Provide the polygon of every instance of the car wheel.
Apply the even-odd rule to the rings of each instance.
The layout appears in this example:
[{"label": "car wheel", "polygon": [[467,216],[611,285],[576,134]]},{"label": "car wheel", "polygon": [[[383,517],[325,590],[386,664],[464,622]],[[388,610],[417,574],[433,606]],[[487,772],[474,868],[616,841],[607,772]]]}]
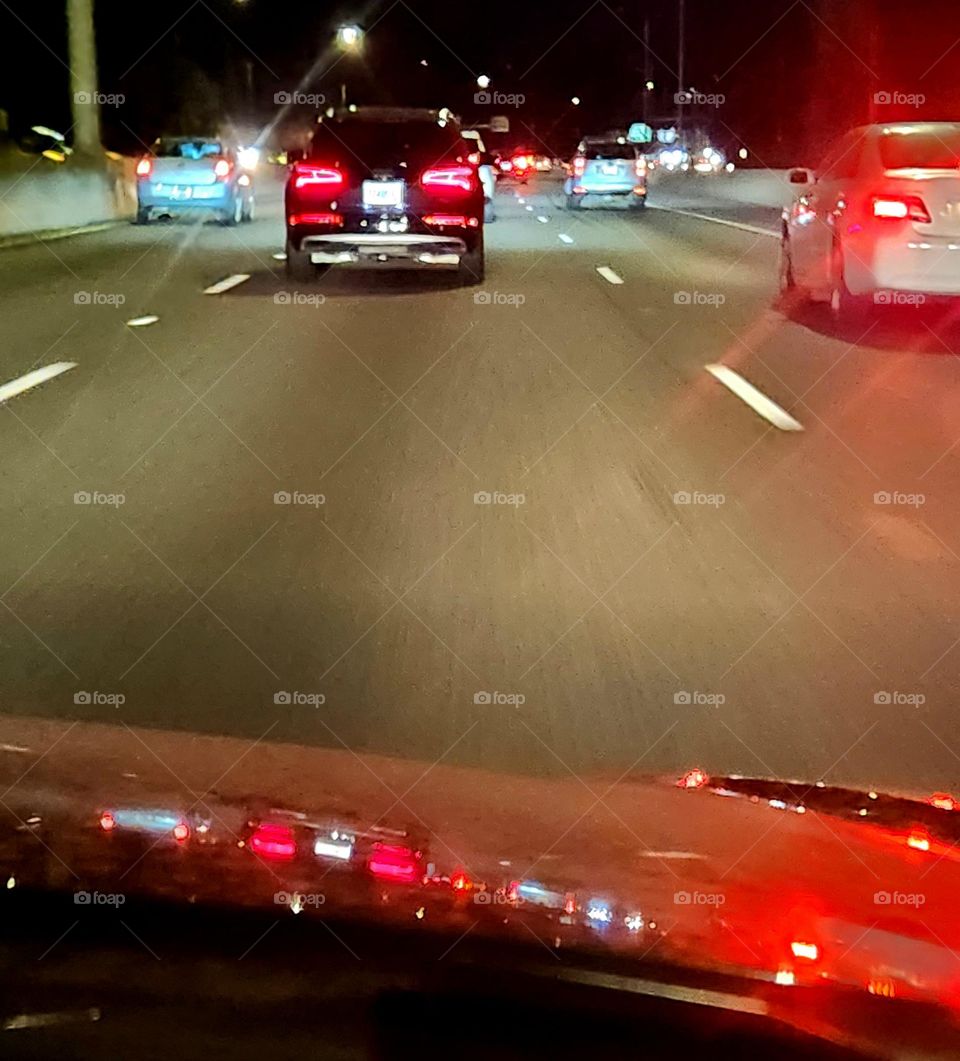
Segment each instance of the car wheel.
[{"label": "car wheel", "polygon": [[629,207],[634,210],[644,210],[646,207],[646,195],[642,196],[634,196],[634,198]]},{"label": "car wheel", "polygon": [[138,225],[145,225],[149,223],[150,219],[150,213],[149,209],[138,206],[136,213],[135,223]]},{"label": "car wheel", "polygon": [[567,195],[566,200],[566,208],[569,210],[576,210],[580,208],[581,204],[581,198],[575,195]]},{"label": "car wheel", "polygon": [[831,259],[829,306],[832,318],[837,325],[842,326],[861,323],[866,315],[869,303],[866,298],[852,294],[847,287],[844,276],[842,248],[838,242],[834,247]]},{"label": "car wheel", "polygon": [[309,282],[315,280],[320,270],[312,261],[308,253],[295,249],[288,239],[285,250],[286,255],[285,266],[285,271],[288,278],[300,282]]},{"label": "car wheel", "polygon": [[223,213],[222,219],[222,223],[227,226],[231,227],[239,224],[242,219],[243,209],[243,203],[241,197],[237,196],[233,199],[231,206]]},{"label": "car wheel", "polygon": [[793,269],[791,253],[787,236],[783,235],[780,242],[778,273],[778,287],[781,297],[786,297],[795,294],[797,287]]},{"label": "car wheel", "polygon": [[490,199],[484,202],[484,223],[490,223],[496,221],[496,216],[494,204]]},{"label": "car wheel", "polygon": [[458,274],[461,284],[466,286],[484,281],[485,274],[485,255],[483,234],[481,230],[473,247],[461,257],[458,266]]},{"label": "car wheel", "polygon": [[254,219],[255,211],[255,201],[253,196],[251,195],[243,205],[240,220],[245,223],[249,223]]}]

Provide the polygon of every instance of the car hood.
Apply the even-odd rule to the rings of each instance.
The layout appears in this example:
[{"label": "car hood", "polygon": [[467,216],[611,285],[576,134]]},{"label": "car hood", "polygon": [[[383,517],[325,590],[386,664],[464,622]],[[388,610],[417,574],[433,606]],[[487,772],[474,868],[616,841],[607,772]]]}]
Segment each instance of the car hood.
[{"label": "car hood", "polygon": [[709,777],[697,768],[671,778],[601,777],[530,778],[356,753],[344,747],[323,748],[8,716],[0,720],[0,780],[5,818],[0,841],[9,888],[72,890],[78,903],[124,902],[129,897],[274,908],[278,917],[358,918],[422,926],[423,930],[536,939],[551,953],[605,955],[643,967],[650,962],[728,974],[784,994],[825,983],[847,992],[936,1003],[953,1015],[960,1004],[960,919],[956,913],[960,828],[950,797],[918,798],[767,779]]}]

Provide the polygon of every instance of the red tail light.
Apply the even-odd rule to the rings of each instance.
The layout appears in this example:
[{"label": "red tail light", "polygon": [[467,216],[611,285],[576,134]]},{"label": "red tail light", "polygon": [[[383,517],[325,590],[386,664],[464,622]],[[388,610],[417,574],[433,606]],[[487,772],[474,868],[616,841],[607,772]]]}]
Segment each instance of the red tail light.
[{"label": "red tail light", "polygon": [[468,155],[468,161],[473,165],[479,165],[480,163],[481,157],[479,152],[473,152]]},{"label": "red tail light", "polygon": [[677,782],[677,787],[688,789],[694,789],[704,787],[709,781],[709,777],[704,771],[698,768],[694,768],[686,772]]},{"label": "red tail light", "polygon": [[512,161],[515,169],[522,170],[529,168],[530,164],[530,160],[527,156],[519,155],[514,157]]},{"label": "red tail light", "polygon": [[476,187],[475,180],[475,172],[470,166],[456,165],[449,165],[430,168],[423,172],[421,179],[422,186],[428,190],[456,192],[470,192]]},{"label": "red tail light", "polygon": [[99,819],[99,824],[102,830],[106,832],[112,831],[116,824],[113,815],[109,812],[104,812]]},{"label": "red tail light", "polygon": [[795,958],[814,962],[818,961],[820,956],[819,947],[814,943],[798,940],[793,940],[790,945],[792,954]]},{"label": "red tail light", "polygon": [[337,190],[345,184],[344,172],[334,167],[299,163],[294,166],[293,173],[294,188],[299,189],[311,187],[324,189],[332,192]]},{"label": "red tail light", "polygon": [[190,833],[189,826],[184,822],[179,822],[173,829],[173,838],[179,843],[183,843],[188,840]]},{"label": "red tail light", "polygon": [[368,863],[368,868],[373,875],[381,879],[404,882],[413,882],[421,873],[420,854],[407,846],[375,842]]},{"label": "red tail light", "polygon": [[292,829],[285,825],[269,823],[261,823],[254,832],[249,841],[249,847],[257,856],[270,861],[290,861],[296,856],[296,841]]},{"label": "red tail light", "polygon": [[952,811],[957,810],[957,802],[952,795],[945,793],[934,793],[928,798],[927,802],[939,809]]},{"label": "red tail light", "polygon": [[137,162],[136,171],[137,176],[142,177],[149,176],[152,170],[152,161],[148,158],[142,158]]},{"label": "red tail light", "polygon": [[288,222],[290,226],[294,226],[302,224],[321,225],[329,225],[339,227],[343,225],[344,220],[343,215],[338,213],[326,212],[320,213],[302,213],[292,214],[288,216]]},{"label": "red tail light", "polygon": [[582,176],[585,170],[586,160],[584,156],[576,156],[573,161],[573,172],[575,176]]},{"label": "red tail light", "polygon": [[220,159],[215,163],[214,170],[215,176],[219,179],[224,179],[230,174],[232,167],[230,162],[225,159]]},{"label": "red tail light", "polygon": [[475,228],[479,227],[479,219],[476,217],[469,217],[465,215],[445,214],[430,214],[423,218],[424,223],[430,226],[445,226],[466,227]]},{"label": "red tail light", "polygon": [[872,201],[872,212],[874,217],[885,219],[907,219],[923,223],[931,223],[931,217],[923,201],[919,196],[905,195],[885,195],[874,197]]},{"label": "red tail light", "polygon": [[645,158],[642,156],[638,156],[635,162],[635,173],[637,177],[641,177],[645,176],[647,167]]}]

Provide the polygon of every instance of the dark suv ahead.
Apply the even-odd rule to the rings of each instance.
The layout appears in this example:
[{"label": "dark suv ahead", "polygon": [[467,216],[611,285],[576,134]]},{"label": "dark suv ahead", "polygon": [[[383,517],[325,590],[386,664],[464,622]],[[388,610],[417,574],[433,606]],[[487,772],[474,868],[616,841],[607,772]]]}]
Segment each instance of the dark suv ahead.
[{"label": "dark suv ahead", "polygon": [[456,120],[445,112],[388,108],[364,108],[323,117],[303,158],[293,163],[285,192],[287,273],[296,280],[308,280],[334,263],[403,260],[430,265],[455,265],[465,285],[484,279],[484,192],[475,164],[468,160],[473,146],[462,138]]}]

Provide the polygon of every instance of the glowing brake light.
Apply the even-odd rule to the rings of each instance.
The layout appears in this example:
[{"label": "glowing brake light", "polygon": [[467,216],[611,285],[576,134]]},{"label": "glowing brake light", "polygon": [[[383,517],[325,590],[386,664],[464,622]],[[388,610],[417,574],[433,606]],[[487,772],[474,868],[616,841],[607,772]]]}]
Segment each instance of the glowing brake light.
[{"label": "glowing brake light", "polygon": [[635,172],[638,177],[645,176],[647,167],[645,158],[642,156],[638,156],[635,161]]},{"label": "glowing brake light", "polygon": [[914,831],[907,836],[907,845],[913,849],[926,852],[930,850],[930,841],[928,836],[924,832]]},{"label": "glowing brake light", "polygon": [[152,161],[148,158],[143,158],[138,161],[136,168],[136,172],[137,176],[149,176],[152,169]]},{"label": "glowing brake light", "polygon": [[229,161],[225,159],[219,159],[215,164],[214,169],[214,175],[219,179],[227,178],[231,170],[231,165]]},{"label": "glowing brake light", "polygon": [[576,156],[573,161],[573,172],[575,176],[582,176],[585,171],[586,160],[584,156]]},{"label": "glowing brake light", "polygon": [[677,786],[686,789],[693,789],[700,788],[707,784],[709,780],[708,776],[702,769],[696,768],[686,772],[677,782]]},{"label": "glowing brake light", "polygon": [[112,831],[115,827],[116,823],[113,815],[109,812],[104,812],[99,819],[99,825],[104,832]]},{"label": "glowing brake light", "polygon": [[407,846],[376,842],[373,847],[368,863],[368,868],[373,875],[381,879],[403,882],[412,882],[421,875],[420,854]]},{"label": "glowing brake light", "polygon": [[457,870],[451,876],[451,886],[454,891],[469,891],[473,886],[472,882],[468,875],[462,870]]},{"label": "glowing brake light", "polygon": [[952,811],[957,809],[957,804],[955,799],[950,795],[946,793],[933,793],[928,800],[929,804],[939,809]]},{"label": "glowing brake light", "polygon": [[274,861],[290,861],[296,856],[296,841],[292,830],[289,826],[271,823],[260,823],[250,838],[248,845],[254,853],[265,860]]},{"label": "glowing brake light", "polygon": [[299,189],[310,187],[322,187],[332,191],[342,187],[346,181],[342,171],[334,167],[321,166],[297,163],[294,168],[293,173],[294,188]]},{"label": "glowing brake light", "polygon": [[422,174],[421,183],[425,189],[469,192],[475,187],[474,180],[474,170],[468,166],[456,165],[429,168]]},{"label": "glowing brake light", "polygon": [[174,839],[179,843],[183,843],[189,838],[190,832],[189,826],[184,822],[179,822],[173,829],[172,831]]},{"label": "glowing brake light", "polygon": [[473,165],[479,165],[481,157],[479,152],[473,152],[468,155],[468,161]]},{"label": "glowing brake light", "polygon": [[302,224],[321,225],[328,225],[339,227],[343,225],[344,220],[342,215],[338,213],[324,212],[320,213],[299,213],[289,215],[288,220],[289,225],[294,226]]},{"label": "glowing brake light", "polygon": [[814,962],[819,959],[819,949],[817,945],[812,943],[796,940],[791,943],[791,951],[795,958],[802,959]]},{"label": "glowing brake light", "polygon": [[430,214],[423,218],[424,223],[430,226],[448,226],[478,228],[480,220],[476,217],[469,217],[465,215],[443,214]]},{"label": "glowing brake light", "polygon": [[931,217],[922,199],[918,196],[884,195],[886,196],[875,196],[872,201],[873,217],[885,219],[907,219],[923,223],[931,223]]}]

